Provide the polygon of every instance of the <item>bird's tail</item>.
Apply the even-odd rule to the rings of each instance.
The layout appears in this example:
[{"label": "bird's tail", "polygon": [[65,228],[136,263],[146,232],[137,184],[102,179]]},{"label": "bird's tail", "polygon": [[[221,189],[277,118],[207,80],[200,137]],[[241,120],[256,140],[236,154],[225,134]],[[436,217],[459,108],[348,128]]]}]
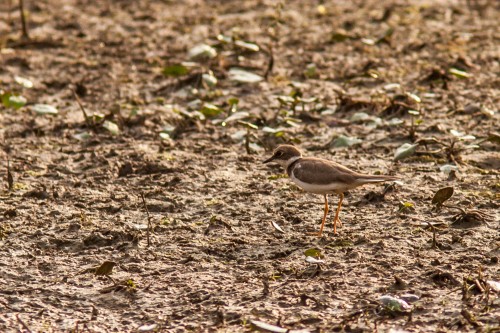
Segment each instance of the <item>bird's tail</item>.
[{"label": "bird's tail", "polygon": [[375,183],[389,181],[393,181],[401,179],[400,177],[395,176],[375,175],[359,175],[356,179],[358,183],[362,184]]}]

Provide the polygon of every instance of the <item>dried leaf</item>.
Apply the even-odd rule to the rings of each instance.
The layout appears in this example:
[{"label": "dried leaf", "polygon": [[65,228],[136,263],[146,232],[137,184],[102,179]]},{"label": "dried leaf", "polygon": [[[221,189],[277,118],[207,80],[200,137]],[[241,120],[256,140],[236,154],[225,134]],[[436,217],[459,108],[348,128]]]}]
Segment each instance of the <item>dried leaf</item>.
[{"label": "dried leaf", "polygon": [[232,114],[224,120],[224,123],[229,123],[235,121],[244,119],[248,117],[249,117],[250,114],[248,112],[244,111],[239,111],[241,112],[236,112]]},{"label": "dried leaf", "polygon": [[16,82],[17,83],[28,89],[33,87],[33,82],[26,78],[18,76],[15,76],[14,79]]},{"label": "dried leaf", "polygon": [[432,200],[432,204],[439,206],[440,206],[453,195],[454,189],[453,187],[446,187],[438,190],[435,194]]},{"label": "dried leaf", "polygon": [[318,259],[315,258],[310,256],[306,256],[305,261],[311,264],[320,264],[325,262],[324,260]]},{"label": "dried leaf", "polygon": [[241,48],[255,52],[258,52],[260,49],[258,45],[254,43],[238,40],[234,42],[235,45]]},{"label": "dried leaf", "polygon": [[339,148],[340,147],[349,147],[358,144],[360,144],[363,140],[353,137],[349,137],[342,135],[341,135],[331,142],[331,147]]},{"label": "dried leaf", "polygon": [[272,221],[271,223],[274,228],[279,232],[284,234],[285,232],[276,222]]},{"label": "dried leaf", "polygon": [[103,124],[102,126],[111,133],[111,134],[116,135],[120,133],[120,130],[117,124],[113,122],[106,120]]},{"label": "dried leaf", "polygon": [[394,158],[395,161],[398,161],[413,155],[415,152],[418,145],[419,144],[414,144],[406,143],[402,145],[395,151]]},{"label": "dried leaf", "polygon": [[56,115],[58,114],[58,110],[54,107],[50,105],[46,104],[36,104],[31,107],[32,108],[30,109],[38,114],[44,115],[48,114],[49,115]]},{"label": "dried leaf", "polygon": [[310,333],[310,331],[308,330],[303,329],[299,330],[291,330],[287,329],[277,326],[265,323],[260,321],[254,320],[250,320],[250,322],[254,327],[259,329],[262,330],[274,333]]},{"label": "dried leaf", "polygon": [[208,45],[204,44],[200,44],[200,45],[195,46],[191,49],[190,49],[188,53],[188,57],[191,59],[209,59],[213,58],[217,56],[217,51],[212,47]]},{"label": "dried leaf", "polygon": [[110,261],[106,261],[98,267],[95,272],[95,275],[100,276],[106,275],[110,275],[112,272],[112,270],[116,264],[115,262]]},{"label": "dried leaf", "polygon": [[249,72],[239,68],[231,68],[229,71],[229,79],[233,81],[241,82],[246,83],[254,83],[259,82],[263,80],[263,77],[259,75]]},{"label": "dried leaf", "polygon": [[208,87],[213,88],[217,85],[218,80],[217,79],[213,74],[214,73],[210,72],[202,75],[202,80]]}]

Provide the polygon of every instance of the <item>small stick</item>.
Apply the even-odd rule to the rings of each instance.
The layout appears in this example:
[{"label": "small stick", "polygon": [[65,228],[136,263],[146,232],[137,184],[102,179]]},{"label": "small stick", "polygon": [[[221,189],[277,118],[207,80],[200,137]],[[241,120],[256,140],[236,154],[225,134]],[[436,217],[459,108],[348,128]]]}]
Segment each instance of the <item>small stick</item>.
[{"label": "small stick", "polygon": [[22,34],[23,38],[28,39],[29,39],[28,31],[27,28],[25,15],[24,10],[24,5],[23,0],[19,0],[19,9],[21,18],[22,28]]},{"label": "small stick", "polygon": [[16,317],[18,322],[22,325],[24,329],[28,331],[28,333],[32,333],[32,332],[29,328],[19,316],[19,314],[17,314]]},{"label": "small stick", "polygon": [[87,114],[85,109],[82,104],[80,99],[76,93],[77,92],[73,89],[72,91],[75,98],[84,116],[85,121],[87,125],[89,128],[93,126],[92,125],[90,122],[90,119]]},{"label": "small stick", "polygon": [[433,248],[438,248],[436,238],[436,230],[434,226],[430,223],[428,221],[429,228],[430,226],[432,233],[433,231],[432,247]]},{"label": "small stick", "polygon": [[251,129],[247,128],[247,132],[245,138],[245,146],[247,154],[251,154],[250,145],[250,130]]},{"label": "small stick", "polygon": [[12,191],[14,183],[13,175],[12,174],[10,168],[10,162],[8,154],[7,157],[7,177],[8,187],[9,191]]},{"label": "small stick", "polygon": [[268,64],[264,77],[266,80],[267,82],[268,78],[268,77],[272,72],[274,65],[274,58],[272,45],[269,45],[269,60]]},{"label": "small stick", "polygon": [[151,219],[149,211],[146,204],[145,197],[143,193],[141,193],[142,202],[146,212],[148,220],[147,237],[147,245],[149,248],[150,244],[150,235],[151,223]]}]

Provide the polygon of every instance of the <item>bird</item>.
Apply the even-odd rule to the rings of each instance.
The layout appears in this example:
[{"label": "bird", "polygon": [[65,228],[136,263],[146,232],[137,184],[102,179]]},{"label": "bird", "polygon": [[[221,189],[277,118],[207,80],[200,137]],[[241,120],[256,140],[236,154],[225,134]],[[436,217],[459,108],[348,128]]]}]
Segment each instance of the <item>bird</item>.
[{"label": "bird", "polygon": [[330,160],[312,157],[302,157],[301,151],[294,146],[285,144],[277,147],[270,158],[266,159],[263,163],[275,162],[284,167],[290,179],[299,187],[305,191],[316,194],[322,194],[325,200],[324,209],[324,213],[321,226],[319,231],[312,234],[322,237],[324,227],[329,210],[328,201],[328,195],[333,194],[337,194],[339,198],[334,220],[334,234],[337,234],[337,224],[342,225],[339,215],[344,197],[344,192],[366,184],[398,180],[400,177],[394,176],[361,174]]}]

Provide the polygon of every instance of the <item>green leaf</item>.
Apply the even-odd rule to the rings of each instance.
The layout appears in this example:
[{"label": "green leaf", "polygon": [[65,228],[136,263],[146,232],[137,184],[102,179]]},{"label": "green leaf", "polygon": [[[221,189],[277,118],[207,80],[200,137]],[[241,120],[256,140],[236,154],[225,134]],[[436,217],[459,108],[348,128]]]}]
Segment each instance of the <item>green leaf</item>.
[{"label": "green leaf", "polygon": [[284,178],[288,178],[288,176],[285,172],[285,174],[278,174],[272,175],[268,177],[268,180],[275,180]]},{"label": "green leaf", "polygon": [[201,108],[200,113],[207,117],[214,117],[220,114],[223,110],[217,106],[210,103],[204,103],[203,107]]},{"label": "green leaf", "polygon": [[360,144],[363,140],[353,137],[349,137],[342,135],[341,135],[335,139],[331,144],[331,147],[339,148],[342,147],[349,147],[358,144]]},{"label": "green leaf", "polygon": [[304,255],[307,257],[319,258],[323,257],[320,250],[315,248],[311,248],[304,251]]},{"label": "green leaf", "polygon": [[11,95],[8,99],[8,105],[13,108],[18,109],[25,105],[27,103],[27,99],[24,97],[20,95],[14,96],[16,95]]},{"label": "green leaf", "polygon": [[392,296],[386,295],[379,297],[379,300],[384,306],[387,310],[395,312],[405,312],[411,309],[411,306],[405,301],[401,299]]},{"label": "green leaf", "polygon": [[231,106],[236,105],[239,103],[239,99],[234,97],[232,97],[228,99],[228,102]]},{"label": "green leaf", "polygon": [[162,73],[163,75],[167,76],[176,77],[185,75],[189,73],[189,69],[185,66],[180,64],[177,64],[173,65],[163,68]]},{"label": "green leaf", "polygon": [[306,76],[308,78],[312,78],[317,77],[317,68],[316,64],[312,63],[311,63],[307,65],[305,70],[304,72],[304,76]]},{"label": "green leaf", "polygon": [[5,92],[2,90],[0,90],[0,96],[2,104],[7,108],[11,106],[10,105],[9,100],[12,95],[10,92]]},{"label": "green leaf", "polygon": [[113,122],[106,120],[103,124],[103,128],[104,128],[110,132],[110,133],[114,135],[118,135],[120,132],[120,130],[117,124]]},{"label": "green leaf", "polygon": [[394,158],[394,160],[397,161],[401,160],[413,155],[415,152],[418,145],[419,144],[414,144],[406,143],[402,145],[395,151]]},{"label": "green leaf", "polygon": [[438,207],[440,206],[453,195],[454,191],[454,187],[445,187],[440,189],[435,193],[435,194],[432,200],[432,204],[437,205]]},{"label": "green leaf", "polygon": [[399,212],[408,212],[413,211],[415,210],[414,205],[413,203],[409,202],[400,202],[399,205]]},{"label": "green leaf", "polygon": [[33,82],[28,79],[23,77],[17,76],[15,76],[14,79],[16,82],[17,83],[28,89],[33,87]]},{"label": "green leaf", "polygon": [[462,71],[458,69],[454,68],[450,68],[449,71],[449,73],[455,76],[455,77],[460,78],[462,79],[471,77],[472,75],[464,71]]},{"label": "green leaf", "polygon": [[249,72],[239,68],[230,68],[229,73],[229,78],[230,80],[244,83],[255,83],[259,82],[263,80],[263,77],[259,75]]},{"label": "green leaf", "polygon": [[31,107],[31,110],[41,115],[56,115],[58,114],[58,110],[53,106],[46,104],[36,104]]}]

